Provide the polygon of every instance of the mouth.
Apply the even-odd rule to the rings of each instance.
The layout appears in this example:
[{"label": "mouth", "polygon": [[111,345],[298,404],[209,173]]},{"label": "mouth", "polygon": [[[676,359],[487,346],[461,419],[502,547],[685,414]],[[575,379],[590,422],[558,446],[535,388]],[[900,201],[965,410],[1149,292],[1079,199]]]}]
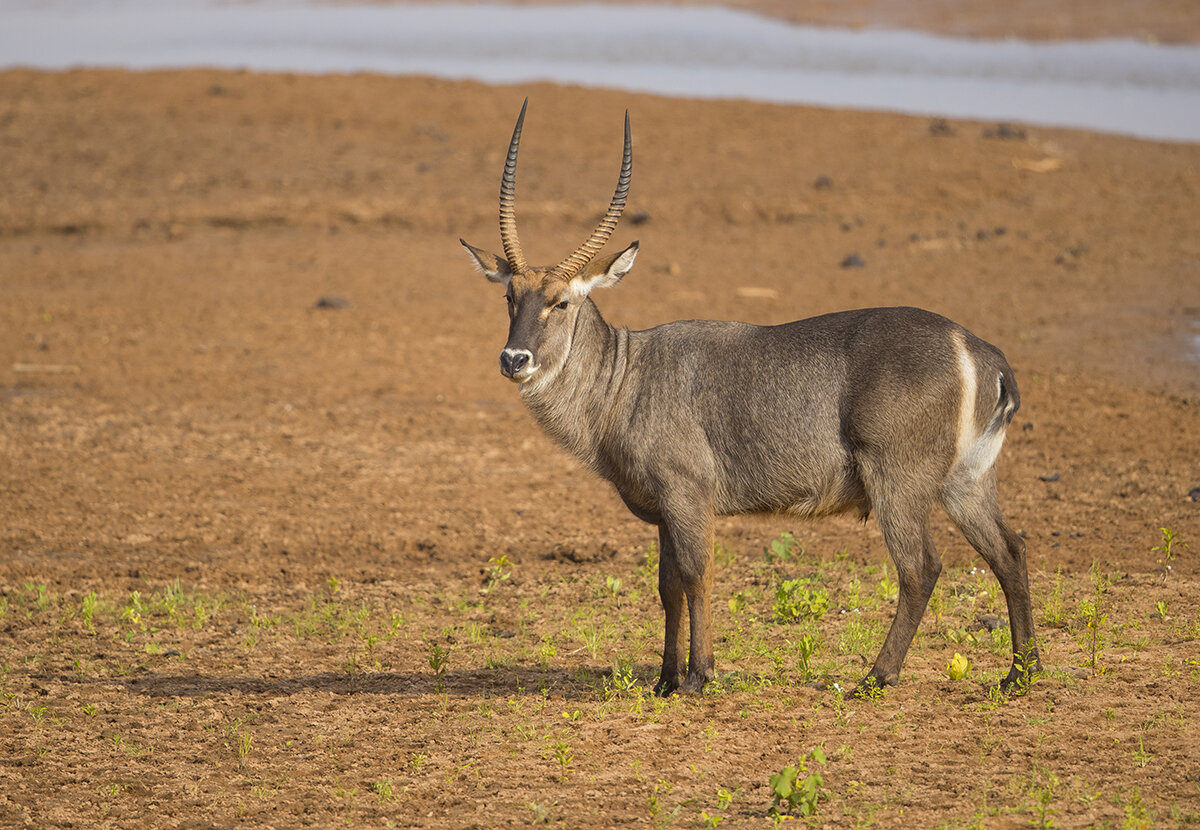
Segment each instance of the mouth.
[{"label": "mouth", "polygon": [[501,370],[501,374],[516,384],[522,384],[531,380],[536,373],[538,368],[537,366],[530,367],[526,366],[517,371],[512,373]]}]

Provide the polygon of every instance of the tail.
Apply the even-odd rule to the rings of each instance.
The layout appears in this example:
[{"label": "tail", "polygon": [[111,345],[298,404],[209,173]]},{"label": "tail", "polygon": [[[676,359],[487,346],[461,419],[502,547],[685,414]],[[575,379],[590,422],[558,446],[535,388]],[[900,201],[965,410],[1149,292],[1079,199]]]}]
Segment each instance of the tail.
[{"label": "tail", "polygon": [[995,412],[985,431],[990,432],[1010,424],[1013,418],[1020,407],[1020,395],[1014,374],[1006,363],[1000,370],[997,380],[998,394]]}]

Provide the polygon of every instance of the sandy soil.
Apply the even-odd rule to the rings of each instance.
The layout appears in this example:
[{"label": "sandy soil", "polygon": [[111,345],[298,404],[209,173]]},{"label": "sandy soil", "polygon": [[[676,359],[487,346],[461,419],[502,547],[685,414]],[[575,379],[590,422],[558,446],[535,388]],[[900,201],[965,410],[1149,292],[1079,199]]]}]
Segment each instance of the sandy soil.
[{"label": "sandy soil", "polygon": [[[331,824],[492,826],[546,818],[570,826],[706,820],[722,787],[736,796],[721,818],[765,824],[768,776],[821,742],[830,750],[828,823],[1027,825],[1042,793],[1061,827],[1155,815],[1161,822],[1200,820],[1195,733],[1200,586],[1200,388],[1195,337],[1200,333],[1200,148],[1059,131],[727,102],[695,102],[546,86],[517,89],[415,79],[273,76],[203,71],[0,73],[0,655],[3,691],[0,822],[36,826],[170,826]],[[860,305],[916,304],[949,315],[1007,351],[1024,398],[1001,463],[1001,499],[1027,539],[1050,675],[1026,699],[988,709],[986,693],[945,681],[947,624],[931,613],[902,684],[878,703],[844,704],[833,693],[791,682],[662,703],[603,692],[617,648],[632,656],[637,678],[651,681],[661,625],[650,580],[633,595],[651,536],[611,493],[541,435],[495,367],[507,322],[500,293],[472,270],[456,240],[497,248],[495,192],[512,118],[530,94],[517,209],[528,254],[550,260],[576,244],[605,206],[618,167],[621,112],[632,110],[636,161],[631,204],[615,241],[642,240],[636,271],[598,301],[610,321],[638,328],[677,318],[718,317],[769,323]],[[718,605],[769,577],[759,552],[784,529],[817,558],[879,568],[885,554],[876,529],[837,519],[810,526],[759,518],[721,521],[722,545],[740,553],[718,577]],[[1086,672],[1080,625],[1094,561],[1109,575],[1106,673]],[[596,611],[619,646],[575,649],[565,631]],[[969,573],[973,557],[943,523],[938,536],[949,565]],[[481,575],[503,555],[512,577],[481,599]],[[1161,527],[1188,543],[1162,579]],[[1051,625],[1057,583],[1076,622]],[[971,659],[999,673],[1006,659],[983,652]],[[451,650],[451,672],[437,672],[434,647]],[[1167,619],[1150,620],[1157,599],[1170,603]],[[375,638],[356,652],[347,630]],[[717,659],[739,666],[728,638]],[[323,616],[319,638],[301,620]]]}]

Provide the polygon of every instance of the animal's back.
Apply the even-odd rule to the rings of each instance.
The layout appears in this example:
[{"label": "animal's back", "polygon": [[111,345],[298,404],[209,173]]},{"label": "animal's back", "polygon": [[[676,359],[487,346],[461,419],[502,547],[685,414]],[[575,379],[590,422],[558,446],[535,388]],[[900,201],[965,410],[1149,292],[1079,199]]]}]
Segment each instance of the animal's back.
[{"label": "animal's back", "polygon": [[954,453],[955,434],[938,415],[958,411],[961,383],[954,355],[956,340],[987,356],[996,351],[944,317],[915,308],[883,308],[840,312],[775,326],[757,326],[732,322],[683,321],[642,332],[637,357],[649,370],[636,379],[630,426],[648,478],[686,475],[709,482],[715,513],[787,511],[813,516],[846,511],[869,512],[856,455],[862,451],[936,453],[945,457],[947,468]]}]

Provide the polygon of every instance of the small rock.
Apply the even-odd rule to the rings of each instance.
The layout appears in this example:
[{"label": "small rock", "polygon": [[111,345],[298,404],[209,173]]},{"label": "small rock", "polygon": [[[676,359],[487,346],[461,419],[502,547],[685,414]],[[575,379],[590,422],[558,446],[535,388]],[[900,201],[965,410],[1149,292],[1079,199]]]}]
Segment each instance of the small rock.
[{"label": "small rock", "polygon": [[832,189],[833,185],[833,181],[831,177],[823,174],[817,177],[813,184],[813,187],[818,190],[825,190]]},{"label": "small rock", "polygon": [[1195,502],[1200,501],[1200,486],[1198,486],[1189,491],[1188,495],[1191,500]]},{"label": "small rock", "polygon": [[1001,627],[1002,623],[1000,617],[993,615],[980,615],[975,618],[974,623],[977,628],[985,629],[989,632],[995,631]]},{"label": "small rock", "polygon": [[858,253],[853,253],[848,255],[841,261],[840,266],[844,268],[861,268],[867,266],[865,261]]},{"label": "small rock", "polygon": [[983,138],[1003,140],[1025,140],[1027,136],[1025,130],[1008,122],[998,124],[994,127],[985,129],[983,133]]},{"label": "small rock", "polygon": [[1038,476],[1038,479],[1043,482],[1055,482],[1060,479],[1060,475],[1057,471],[1053,473]]},{"label": "small rock", "polygon": [[933,119],[929,126],[929,132],[930,136],[947,137],[955,135],[955,130],[946,119],[943,118]]},{"label": "small rock", "polygon": [[324,295],[319,298],[315,304],[315,308],[320,309],[342,310],[350,307],[349,301],[342,297],[334,295]]},{"label": "small rock", "polygon": [[629,223],[635,226],[639,226],[645,224],[650,221],[650,213],[643,211],[635,213],[628,218]]}]

